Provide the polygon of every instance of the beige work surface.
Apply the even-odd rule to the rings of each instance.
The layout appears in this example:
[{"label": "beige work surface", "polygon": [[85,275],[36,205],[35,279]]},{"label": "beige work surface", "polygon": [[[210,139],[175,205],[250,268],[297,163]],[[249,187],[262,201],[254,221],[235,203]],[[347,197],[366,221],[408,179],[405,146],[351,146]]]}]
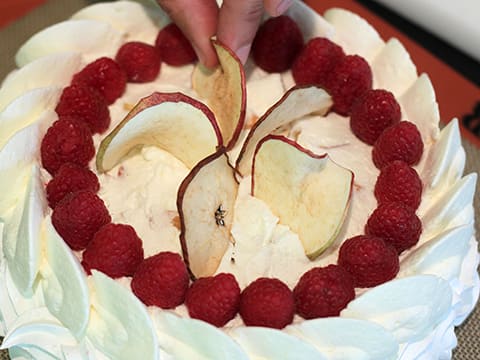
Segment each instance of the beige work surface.
[{"label": "beige work surface", "polygon": [[[14,55],[17,48],[33,34],[47,26],[66,19],[77,10],[90,4],[96,2],[89,0],[48,0],[45,5],[41,6],[30,13],[26,16],[16,21],[0,31],[0,79],[3,79],[8,72],[14,68]],[[471,315],[456,331],[458,339],[458,345],[454,352],[453,360],[467,360],[480,359],[480,310],[479,306]],[[466,173],[475,172],[479,172],[480,168],[480,149],[475,147],[470,143],[464,140],[464,144],[467,154]],[[480,191],[476,190],[475,198],[476,230],[478,235],[480,232]],[[0,351],[0,360],[9,359],[8,355],[6,351]]]}]

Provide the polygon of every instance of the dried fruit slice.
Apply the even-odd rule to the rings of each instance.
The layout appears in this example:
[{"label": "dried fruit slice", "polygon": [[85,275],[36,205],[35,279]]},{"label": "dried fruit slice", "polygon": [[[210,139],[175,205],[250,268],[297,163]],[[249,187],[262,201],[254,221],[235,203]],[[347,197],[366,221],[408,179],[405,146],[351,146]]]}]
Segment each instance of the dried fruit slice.
[{"label": "dried fruit slice", "polygon": [[313,260],[318,256],[334,241],[340,230],[346,215],[349,206],[353,181],[353,173],[349,170],[339,166],[329,159],[327,155],[316,155],[303,148],[297,143],[282,136],[268,135],[258,144],[255,154],[252,175],[252,195],[264,201],[279,218],[282,223],[287,225],[298,234],[307,256]]},{"label": "dried fruit slice", "polygon": [[233,212],[238,186],[234,174],[234,170],[228,162],[228,158],[224,150],[220,150],[199,162],[186,177],[180,186],[177,199],[177,204],[181,225],[180,239],[184,259],[193,277],[204,277],[212,275],[216,270],[230,242],[230,230],[233,220]]},{"label": "dried fruit slice", "polygon": [[192,76],[192,84],[195,91],[201,96],[207,99],[208,104],[215,114],[217,118],[227,149],[232,148],[239,136],[244,124],[246,107],[245,75],[243,65],[234,52],[218,41],[213,41],[213,45],[216,51],[219,60],[220,66],[213,70],[208,69],[200,64],[195,69]]},{"label": "dried fruit slice", "polygon": [[291,89],[258,120],[252,128],[247,137],[244,143],[236,163],[236,169],[243,175],[247,175],[250,173],[255,149],[258,143],[262,138],[283,126],[306,115],[313,113],[325,114],[330,108],[332,104],[331,98],[326,91],[319,87],[313,86],[299,86]]},{"label": "dried fruit slice", "polygon": [[183,162],[187,167],[191,168],[199,161],[213,152],[222,145],[222,137],[213,113],[202,103],[181,93],[155,93],[141,100],[137,105],[107,137],[101,143],[97,154],[96,163],[98,171],[102,173],[108,171],[116,165],[133,149],[141,145],[155,145],[169,152]]}]

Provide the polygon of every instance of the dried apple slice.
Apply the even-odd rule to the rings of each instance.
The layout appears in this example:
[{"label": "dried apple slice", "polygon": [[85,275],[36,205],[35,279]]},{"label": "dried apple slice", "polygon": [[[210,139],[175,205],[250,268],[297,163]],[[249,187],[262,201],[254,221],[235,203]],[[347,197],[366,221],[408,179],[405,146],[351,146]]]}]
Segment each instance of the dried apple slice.
[{"label": "dried apple slice", "polygon": [[121,122],[101,143],[97,154],[96,163],[98,171],[102,173],[108,171],[116,165],[136,147],[144,145],[154,145],[167,151],[184,163],[187,167],[191,168],[199,161],[222,146],[223,140],[214,115],[204,104],[186,95],[179,93],[160,93],[156,92],[140,101]]},{"label": "dried apple slice", "polygon": [[230,242],[230,231],[233,220],[233,210],[238,188],[233,169],[224,150],[220,150],[199,162],[191,171],[183,181],[178,191],[177,204],[181,225],[180,239],[182,248],[183,256],[193,278],[209,276],[215,272]]},{"label": "dried apple slice", "polygon": [[217,41],[213,41],[213,45],[219,60],[220,66],[213,70],[207,68],[199,64],[195,69],[192,76],[192,84],[195,91],[202,97],[206,99],[209,106],[216,115],[227,149],[231,149],[234,145],[239,136],[244,124],[246,107],[246,85],[244,69],[241,62],[231,49]]},{"label": "dried apple slice", "polygon": [[255,149],[260,140],[277,129],[293,121],[312,113],[316,113],[323,115],[328,112],[332,104],[331,98],[325,90],[319,87],[313,86],[301,86],[292,88],[257,121],[249,133],[244,143],[236,162],[236,168],[239,173],[246,176],[250,173]]},{"label": "dried apple slice", "polygon": [[313,260],[318,256],[334,241],[340,230],[346,216],[350,201],[353,181],[353,173],[330,160],[327,155],[317,155],[302,147],[297,143],[282,136],[268,135],[258,144],[255,154],[252,173],[252,195],[264,201],[279,218],[281,223],[287,225],[298,234],[308,258]]}]

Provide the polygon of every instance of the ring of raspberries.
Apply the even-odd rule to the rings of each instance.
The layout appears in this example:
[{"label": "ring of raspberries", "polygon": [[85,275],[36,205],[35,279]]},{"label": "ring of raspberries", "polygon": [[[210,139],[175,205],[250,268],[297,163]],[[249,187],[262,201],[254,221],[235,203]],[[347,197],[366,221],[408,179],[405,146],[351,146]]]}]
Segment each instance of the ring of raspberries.
[{"label": "ring of raspberries", "polygon": [[334,100],[333,111],[350,118],[351,130],[359,139],[372,147],[372,161],[380,171],[374,191],[378,206],[368,219],[364,233],[346,240],[340,247],[337,264],[313,268],[303,274],[292,291],[279,279],[259,278],[242,290],[233,275],[223,273],[191,282],[183,259],[176,253],[162,252],[144,260],[142,243],[132,227],[124,224],[112,224],[108,210],[98,195],[99,183],[95,174],[87,168],[95,152],[91,134],[105,132],[111,122],[108,105],[113,103],[124,93],[127,82],[146,82],[154,80],[159,74],[162,61],[177,66],[196,61],[195,53],[181,31],[173,23],[160,31],[154,45],[128,42],[120,48],[115,59],[103,57],[88,65],[74,76],[70,86],[65,88],[56,108],[58,119],[45,134],[41,146],[42,165],[53,176],[46,188],[48,203],[53,210],[52,223],[72,250],[83,251],[83,265],[88,275],[91,269],[97,269],[112,277],[130,276],[133,293],[146,304],[170,309],[185,303],[191,317],[222,327],[239,313],[246,325],[263,326],[281,329],[292,322],[295,314],[307,319],[338,315],[355,296],[355,288],[372,287],[393,279],[399,271],[399,254],[417,244],[422,228],[421,222],[415,213],[421,201],[422,183],[413,166],[419,162],[423,152],[423,144],[419,131],[413,123],[402,121],[400,107],[392,93],[382,89],[372,89],[372,74],[369,64],[359,55],[346,55],[341,47],[326,38],[313,38],[304,45],[298,25],[286,15],[264,21],[253,44],[252,55],[258,66],[268,72],[291,71],[296,84],[316,84],[325,88]]}]

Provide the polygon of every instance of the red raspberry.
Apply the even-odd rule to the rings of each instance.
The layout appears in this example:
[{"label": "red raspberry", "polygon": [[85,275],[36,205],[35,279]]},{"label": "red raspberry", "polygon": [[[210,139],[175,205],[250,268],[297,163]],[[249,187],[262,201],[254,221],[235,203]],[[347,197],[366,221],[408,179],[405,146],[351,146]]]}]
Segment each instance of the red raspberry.
[{"label": "red raspberry", "polygon": [[86,190],[82,190],[74,193],[68,196],[58,203],[52,214],[52,223],[59,234],[70,247],[72,250],[82,250],[87,246],[97,231],[104,225],[110,223],[111,218],[102,200],[97,195],[90,191]]},{"label": "red raspberry", "polygon": [[354,134],[361,140],[369,145],[373,145],[382,132],[388,127],[397,123],[401,120],[401,109],[393,94],[387,90],[377,89],[373,89],[367,91],[361,98],[354,102],[352,109],[350,120],[350,126]]},{"label": "red raspberry", "polygon": [[47,131],[41,142],[41,158],[43,167],[52,175],[65,163],[74,163],[82,167],[86,167],[95,154],[95,149],[91,133],[87,126],[73,118],[66,116],[62,116],[55,122],[52,125]]},{"label": "red raspberry", "polygon": [[403,161],[396,160],[383,167],[377,179],[374,190],[375,196],[379,204],[396,201],[401,202],[415,210],[417,209],[421,202],[422,188],[422,182],[417,172]]},{"label": "red raspberry", "polygon": [[148,44],[140,42],[127,42],[118,51],[115,58],[117,62],[126,72],[128,81],[136,83],[143,83],[153,81],[159,74],[161,66],[161,61],[160,54],[157,48]]},{"label": "red raspberry", "polygon": [[273,17],[265,21],[259,28],[252,44],[252,55],[255,62],[260,68],[270,73],[282,72],[289,69],[303,46],[303,35],[296,22],[286,15]]},{"label": "red raspberry", "polygon": [[347,55],[338,62],[329,73],[326,82],[326,88],[330,93],[333,99],[334,104],[332,109],[339,114],[345,116],[350,115],[352,106],[355,100],[360,97],[372,88],[372,71],[367,61],[358,55]]},{"label": "red raspberry", "polygon": [[372,158],[374,163],[377,168],[381,169],[389,163],[395,160],[401,160],[410,165],[414,165],[418,163],[423,153],[423,143],[420,132],[418,130],[415,124],[407,121],[401,121],[385,130],[376,141],[372,150]]},{"label": "red raspberry", "polygon": [[346,269],[353,276],[354,287],[371,287],[379,285],[394,278],[399,270],[399,258],[396,249],[390,245],[386,244],[383,239],[376,237],[364,235],[359,235],[345,241],[340,248],[338,259],[338,264]]},{"label": "red raspberry", "polygon": [[292,65],[292,74],[295,81],[298,85],[316,84],[320,86],[325,87],[328,75],[332,70],[336,63],[340,61],[345,55],[342,48],[328,39],[319,37],[309,40]]},{"label": "red raspberry", "polygon": [[131,283],[131,287],[136,296],[147,306],[154,305],[166,309],[172,309],[184,302],[186,293],[189,285],[189,275],[187,269],[183,260],[179,254],[170,252],[161,252],[144,260],[137,269],[134,275]]},{"label": "red raspberry", "polygon": [[162,60],[168,64],[174,66],[180,66],[192,63],[197,60],[197,56],[189,41],[175,23],[171,23],[163,28],[158,34],[154,45],[159,49]]},{"label": "red raspberry", "polygon": [[50,180],[46,187],[47,198],[49,205],[52,209],[66,196],[74,192],[81,190],[89,190],[94,193],[98,192],[100,186],[96,175],[90,170],[71,163],[66,163],[59,168],[52,180]]},{"label": "red raspberry", "polygon": [[297,313],[305,319],[333,316],[338,316],[341,310],[345,308],[349,302],[355,298],[355,292],[352,279],[349,273],[344,269],[337,265],[330,265],[326,267],[316,267],[303,274],[293,291]]},{"label": "red raspberry", "polygon": [[144,252],[143,253],[142,241],[137,235],[133,227],[125,224],[116,224],[110,223],[101,227],[95,234],[92,240],[88,245],[83,253],[82,264],[88,273],[93,269],[99,270],[112,278],[116,278],[133,275],[143,260]]},{"label": "red raspberry", "polygon": [[72,85],[64,89],[55,110],[59,116],[67,115],[79,120],[87,124],[92,133],[102,133],[107,130],[110,124],[110,116],[108,106],[104,97],[94,89],[80,84],[78,85]]},{"label": "red raspberry", "polygon": [[238,311],[240,299],[240,288],[234,276],[230,274],[222,273],[215,276],[197,279],[190,287],[187,292],[185,303],[192,318],[200,319],[218,327],[222,327],[229,321],[235,317]]},{"label": "red raspberry", "polygon": [[106,57],[102,57],[89,64],[74,76],[72,80],[72,84],[82,84],[93,88],[103,95],[108,105],[113,104],[124,92],[126,88],[127,76],[125,72],[113,59]]},{"label": "red raspberry", "polygon": [[412,209],[404,204],[399,202],[387,202],[389,203],[380,204],[376,210],[371,214],[367,222],[365,229],[366,234],[372,236],[381,237],[387,243],[395,247],[399,254],[417,243],[419,239],[422,229],[422,224],[420,220]]},{"label": "red raspberry", "polygon": [[247,286],[242,292],[240,303],[240,314],[244,322],[248,326],[261,326],[282,329],[293,321],[295,307],[293,294],[286,284],[277,279],[271,278],[259,278]]}]

